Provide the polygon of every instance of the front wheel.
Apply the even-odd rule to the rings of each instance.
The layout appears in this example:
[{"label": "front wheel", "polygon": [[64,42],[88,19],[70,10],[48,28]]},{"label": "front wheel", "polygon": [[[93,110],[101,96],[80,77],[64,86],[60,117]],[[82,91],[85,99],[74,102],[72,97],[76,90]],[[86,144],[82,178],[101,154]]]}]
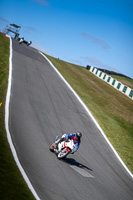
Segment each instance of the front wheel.
[{"label": "front wheel", "polygon": [[57,156],[58,159],[62,159],[66,157],[69,153],[69,151],[67,149],[66,151],[62,152],[64,151],[60,151]]}]

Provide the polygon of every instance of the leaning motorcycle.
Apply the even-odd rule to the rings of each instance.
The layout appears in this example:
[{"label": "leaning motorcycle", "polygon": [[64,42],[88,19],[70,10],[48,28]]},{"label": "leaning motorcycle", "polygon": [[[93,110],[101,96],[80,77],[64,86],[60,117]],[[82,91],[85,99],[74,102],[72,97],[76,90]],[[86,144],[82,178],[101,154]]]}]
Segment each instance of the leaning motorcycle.
[{"label": "leaning motorcycle", "polygon": [[[74,140],[71,140],[67,139],[67,141],[63,141],[58,144],[57,149],[55,144],[54,142],[50,147],[50,151],[55,152],[57,156],[58,159],[62,159],[66,157],[68,154],[72,154],[76,151],[76,147],[73,141]],[[55,142],[58,140],[59,140],[59,136],[57,136],[55,140]]]}]

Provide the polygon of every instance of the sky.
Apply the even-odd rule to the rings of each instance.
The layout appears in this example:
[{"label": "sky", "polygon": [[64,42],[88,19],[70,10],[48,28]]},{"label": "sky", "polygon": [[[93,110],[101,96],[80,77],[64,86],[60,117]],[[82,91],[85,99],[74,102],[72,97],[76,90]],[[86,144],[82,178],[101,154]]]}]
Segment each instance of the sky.
[{"label": "sky", "polygon": [[132,78],[133,80],[133,0],[20,0],[0,0],[0,31],[2,31],[5,27],[11,23],[14,23],[21,26],[20,33],[20,37],[24,37],[28,41],[32,40],[32,46],[52,56],[68,62],[86,67],[87,65],[110,70],[123,74]]}]

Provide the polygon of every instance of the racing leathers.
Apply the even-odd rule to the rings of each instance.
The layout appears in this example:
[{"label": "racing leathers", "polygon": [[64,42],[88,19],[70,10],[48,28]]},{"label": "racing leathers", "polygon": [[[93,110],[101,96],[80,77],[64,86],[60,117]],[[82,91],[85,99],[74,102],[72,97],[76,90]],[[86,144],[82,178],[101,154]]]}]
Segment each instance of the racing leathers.
[{"label": "racing leathers", "polygon": [[81,141],[79,140],[81,139],[76,136],[76,133],[72,133],[68,134],[64,134],[61,138],[62,139],[57,140],[55,143],[56,147],[57,147],[59,143],[65,140],[66,142],[68,139],[73,140],[74,143],[76,148],[75,147],[75,151],[77,151],[79,147]]}]

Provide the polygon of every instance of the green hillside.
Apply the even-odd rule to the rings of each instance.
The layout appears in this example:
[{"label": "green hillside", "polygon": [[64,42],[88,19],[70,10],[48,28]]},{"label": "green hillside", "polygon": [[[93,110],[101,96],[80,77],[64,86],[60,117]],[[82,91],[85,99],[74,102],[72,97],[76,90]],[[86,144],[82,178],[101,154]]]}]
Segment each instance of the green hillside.
[{"label": "green hillside", "polygon": [[[133,116],[133,101],[126,96],[115,89],[103,81],[98,78],[85,68],[80,66],[74,65],[52,57],[46,55],[48,58],[54,65],[64,77],[81,98],[87,106],[99,124],[118,153],[129,169],[133,172]],[[124,79],[130,82],[130,80]]]},{"label": "green hillside", "polygon": [[113,78],[119,81],[125,85],[133,89],[133,79],[131,79],[124,77],[113,75],[111,75]]}]

